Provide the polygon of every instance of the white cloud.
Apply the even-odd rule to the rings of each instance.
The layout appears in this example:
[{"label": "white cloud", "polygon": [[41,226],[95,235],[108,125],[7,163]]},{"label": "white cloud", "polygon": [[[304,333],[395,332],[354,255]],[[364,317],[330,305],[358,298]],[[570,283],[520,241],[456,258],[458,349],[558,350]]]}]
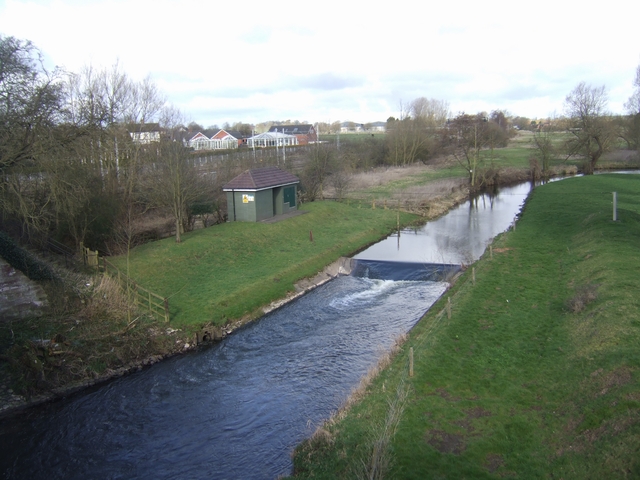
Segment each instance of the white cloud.
[{"label": "white cloud", "polygon": [[635,22],[640,8],[625,1],[613,0],[598,8],[584,8],[585,3],[540,1],[521,5],[506,1],[442,2],[417,8],[414,2],[399,0],[387,6],[330,0],[320,3],[250,1],[239,4],[167,0],[6,0],[0,3],[0,33],[32,41],[52,63],[77,72],[86,64],[105,68],[117,62],[135,80],[150,75],[186,116],[204,124],[241,121],[252,122],[275,119],[376,121],[397,114],[399,104],[420,96],[447,100],[454,112],[502,108],[520,116],[541,117],[561,111],[564,97],[580,81],[609,87],[611,110],[619,112],[631,92],[635,69],[640,61]]}]

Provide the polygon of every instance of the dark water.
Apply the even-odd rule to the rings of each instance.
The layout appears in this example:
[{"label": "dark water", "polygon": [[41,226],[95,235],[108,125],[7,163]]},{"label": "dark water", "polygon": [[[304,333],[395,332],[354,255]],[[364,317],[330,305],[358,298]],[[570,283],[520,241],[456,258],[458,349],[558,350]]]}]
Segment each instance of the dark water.
[{"label": "dark water", "polygon": [[445,290],[444,283],[377,280],[349,276],[337,279],[232,335],[216,346],[200,353],[172,359],[88,393],[38,409],[27,416],[3,424],[0,433],[1,471],[10,478],[149,478],[260,478],[271,479],[291,471],[289,452],[341,404],[382,351],[387,350],[397,336],[407,331]]},{"label": "dark water", "polygon": [[55,479],[121,478],[160,479],[272,479],[291,472],[290,452],[342,403],[383,351],[387,350],[398,335],[406,333],[445,290],[447,284],[433,281],[460,267],[455,265],[478,257],[494,235],[508,228],[529,190],[527,186],[508,190],[504,197],[483,197],[418,230],[404,231],[359,254],[359,276],[340,277],[248,326],[208,349],[169,360],[143,371],[0,423],[0,474],[6,478]]}]

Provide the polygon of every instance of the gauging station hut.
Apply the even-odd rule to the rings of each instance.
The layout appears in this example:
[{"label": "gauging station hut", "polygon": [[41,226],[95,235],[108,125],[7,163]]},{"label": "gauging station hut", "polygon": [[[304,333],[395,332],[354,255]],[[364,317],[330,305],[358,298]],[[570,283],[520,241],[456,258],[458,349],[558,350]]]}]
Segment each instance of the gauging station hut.
[{"label": "gauging station hut", "polygon": [[295,175],[275,167],[266,167],[246,171],[223,186],[223,191],[226,192],[227,200],[228,221],[235,221],[256,222],[297,210],[297,190],[300,180]]}]

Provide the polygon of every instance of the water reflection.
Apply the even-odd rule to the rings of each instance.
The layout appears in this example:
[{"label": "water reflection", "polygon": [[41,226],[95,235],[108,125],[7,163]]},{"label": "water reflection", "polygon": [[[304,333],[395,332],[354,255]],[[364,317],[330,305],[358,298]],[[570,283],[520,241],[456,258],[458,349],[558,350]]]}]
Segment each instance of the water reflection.
[{"label": "water reflection", "polygon": [[427,223],[423,226],[404,229],[353,257],[359,259],[452,264],[469,264],[478,259],[495,236],[509,228],[525,201],[532,188],[530,182],[516,186],[502,188],[494,193],[485,193],[466,202],[439,219]]}]

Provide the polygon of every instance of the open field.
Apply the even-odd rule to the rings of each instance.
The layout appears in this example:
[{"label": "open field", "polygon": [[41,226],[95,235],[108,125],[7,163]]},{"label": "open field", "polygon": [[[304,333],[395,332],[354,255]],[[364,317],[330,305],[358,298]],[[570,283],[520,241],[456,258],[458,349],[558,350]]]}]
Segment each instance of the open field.
[{"label": "open field", "polygon": [[[589,478],[639,478],[640,472],[640,306],[639,299],[640,177],[636,175],[607,175],[569,179],[536,188],[516,228],[494,241],[492,258],[488,253],[462,276],[441,301],[415,326],[388,368],[382,370],[369,385],[363,384],[354,402],[321,427],[311,439],[299,447],[294,460],[298,478]],[[618,191],[618,222],[612,222],[611,191]],[[415,362],[413,378],[408,375],[411,348]],[[450,320],[445,310],[449,298],[452,306]]]},{"label": "open field", "polygon": [[[346,196],[351,199],[381,202],[387,201],[394,204],[400,204],[413,210],[419,208],[420,204],[431,200],[442,192],[459,188],[467,183],[469,176],[463,161],[452,155],[431,160],[427,166],[421,163],[402,167],[383,166],[353,173]],[[536,153],[533,144],[533,132],[523,131],[511,139],[507,147],[482,151],[480,167],[484,172],[488,172],[497,183],[501,184],[525,181],[529,179],[531,169],[530,160]],[[550,166],[554,175],[562,175],[576,172],[577,161],[568,162],[558,153],[552,160]],[[352,146],[372,141],[370,135],[341,135],[341,144]],[[552,141],[555,147],[559,148],[566,137],[563,133],[552,134]],[[333,197],[335,194],[328,181],[324,193],[326,197]],[[335,135],[329,140],[335,143]],[[383,136],[375,141],[382,142]]]}]

